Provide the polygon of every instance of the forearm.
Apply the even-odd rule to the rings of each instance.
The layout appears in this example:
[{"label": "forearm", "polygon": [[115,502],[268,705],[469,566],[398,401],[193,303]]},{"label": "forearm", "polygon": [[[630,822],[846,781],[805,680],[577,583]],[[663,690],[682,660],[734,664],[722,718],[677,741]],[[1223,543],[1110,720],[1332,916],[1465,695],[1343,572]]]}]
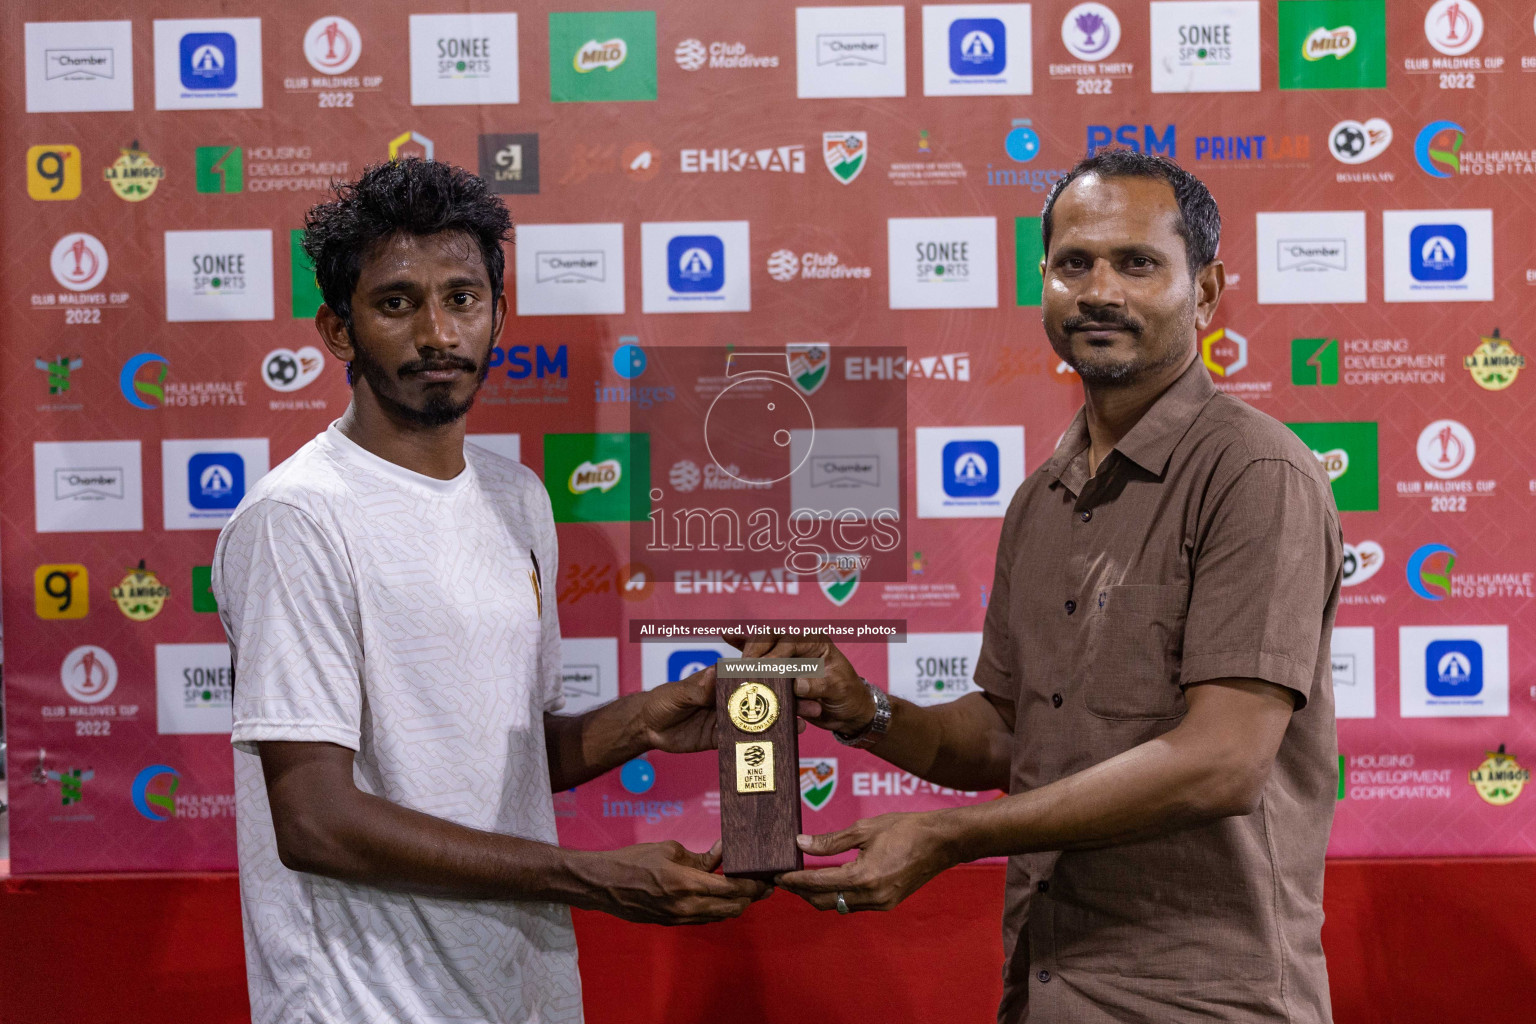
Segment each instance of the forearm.
[{"label": "forearm", "polygon": [[353,790],[326,801],[323,808],[310,811],[307,820],[292,820],[277,838],[283,863],[290,868],[344,881],[429,895],[471,899],[548,901],[581,906],[591,905],[601,867],[594,855],[526,839],[469,828],[392,803],[380,797]]},{"label": "forearm", "polygon": [[1008,790],[1012,736],[997,716],[976,696],[928,708],[891,696],[892,716],[886,735],[870,749],[879,757],[931,783],[963,791]]},{"label": "forearm", "polygon": [[1245,779],[1175,730],[1078,773],[1040,788],[976,806],[935,812],[933,818],[956,862],[1040,851],[1089,849],[1126,843],[1199,826],[1221,818],[1252,812],[1252,794],[1262,790],[1262,780]]},{"label": "forearm", "polygon": [[652,749],[638,712],[645,694],[631,694],[578,716],[548,715],[544,718],[551,790],[557,792],[580,785]]}]

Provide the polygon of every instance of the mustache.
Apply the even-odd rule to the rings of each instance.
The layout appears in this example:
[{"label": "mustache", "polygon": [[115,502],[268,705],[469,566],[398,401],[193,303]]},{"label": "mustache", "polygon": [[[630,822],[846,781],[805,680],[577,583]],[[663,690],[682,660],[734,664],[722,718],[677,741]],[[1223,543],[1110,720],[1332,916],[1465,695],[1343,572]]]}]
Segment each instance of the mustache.
[{"label": "mustache", "polygon": [[475,361],[460,357],[451,356],[432,359],[420,359],[403,364],[397,371],[398,375],[403,378],[409,375],[424,372],[455,369],[470,373],[475,373],[479,370],[479,366]]},{"label": "mustache", "polygon": [[1065,333],[1084,329],[1091,326],[1120,328],[1138,336],[1144,331],[1144,324],[1131,317],[1112,309],[1107,308],[1087,314],[1079,314],[1065,318],[1061,323],[1061,328]]}]

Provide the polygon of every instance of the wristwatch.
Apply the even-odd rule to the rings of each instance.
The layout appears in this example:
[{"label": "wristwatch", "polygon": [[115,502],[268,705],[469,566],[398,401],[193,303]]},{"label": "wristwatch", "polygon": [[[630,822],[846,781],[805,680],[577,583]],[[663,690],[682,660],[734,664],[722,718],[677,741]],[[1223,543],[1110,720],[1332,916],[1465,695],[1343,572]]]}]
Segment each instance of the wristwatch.
[{"label": "wristwatch", "polygon": [[840,744],[861,749],[871,747],[885,735],[891,721],[892,711],[890,703],[885,693],[865,680],[861,676],[860,681],[866,687],[875,703],[876,709],[873,717],[867,725],[855,733],[849,734],[834,731],[833,735]]}]

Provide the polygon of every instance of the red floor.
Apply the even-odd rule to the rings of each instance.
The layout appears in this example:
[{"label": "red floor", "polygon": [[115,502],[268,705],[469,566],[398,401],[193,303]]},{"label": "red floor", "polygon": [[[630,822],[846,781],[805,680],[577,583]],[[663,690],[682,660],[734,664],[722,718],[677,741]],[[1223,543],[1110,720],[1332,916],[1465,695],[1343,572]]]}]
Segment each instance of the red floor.
[{"label": "red floor", "polygon": [[[588,1021],[774,1024],[781,1022],[989,1021],[999,992],[1001,869],[974,866],[948,872],[890,915],[819,915],[785,892],[756,907],[741,921],[705,929],[647,929],[589,913],[577,917]],[[35,877],[0,880],[0,1021],[4,1024],[218,1024],[247,1021],[237,887],[232,875]],[[1515,1024],[1536,1016],[1536,858],[1444,861],[1330,861],[1325,936],[1338,1024]]]}]

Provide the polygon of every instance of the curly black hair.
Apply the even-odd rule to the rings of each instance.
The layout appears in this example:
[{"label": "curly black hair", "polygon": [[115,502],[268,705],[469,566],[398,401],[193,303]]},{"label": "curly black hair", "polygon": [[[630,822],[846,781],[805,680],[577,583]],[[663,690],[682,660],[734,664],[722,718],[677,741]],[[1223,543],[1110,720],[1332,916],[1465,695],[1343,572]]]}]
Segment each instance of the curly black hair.
[{"label": "curly black hair", "polygon": [[503,203],[483,179],[459,167],[436,161],[411,158],[368,167],[356,182],[335,185],[335,198],[312,207],[306,215],[302,246],[311,261],[326,305],[351,326],[351,302],[365,258],[376,245],[403,231],[418,236],[448,231],[464,232],[477,242],[489,275],[493,304],[504,291],[505,254],[501,244],[512,237],[512,218]]},{"label": "curly black hair", "polygon": [[1189,272],[1192,276],[1215,259],[1219,248],[1221,225],[1219,209],[1209,190],[1200,179],[1171,160],[1161,156],[1123,148],[1104,149],[1079,162],[1065,175],[1056,181],[1044,204],[1041,225],[1043,248],[1048,253],[1052,234],[1054,205],[1061,194],[1075,179],[1090,174],[1103,178],[1144,177],[1164,180],[1172,188],[1180,213],[1179,233],[1185,244]]}]

